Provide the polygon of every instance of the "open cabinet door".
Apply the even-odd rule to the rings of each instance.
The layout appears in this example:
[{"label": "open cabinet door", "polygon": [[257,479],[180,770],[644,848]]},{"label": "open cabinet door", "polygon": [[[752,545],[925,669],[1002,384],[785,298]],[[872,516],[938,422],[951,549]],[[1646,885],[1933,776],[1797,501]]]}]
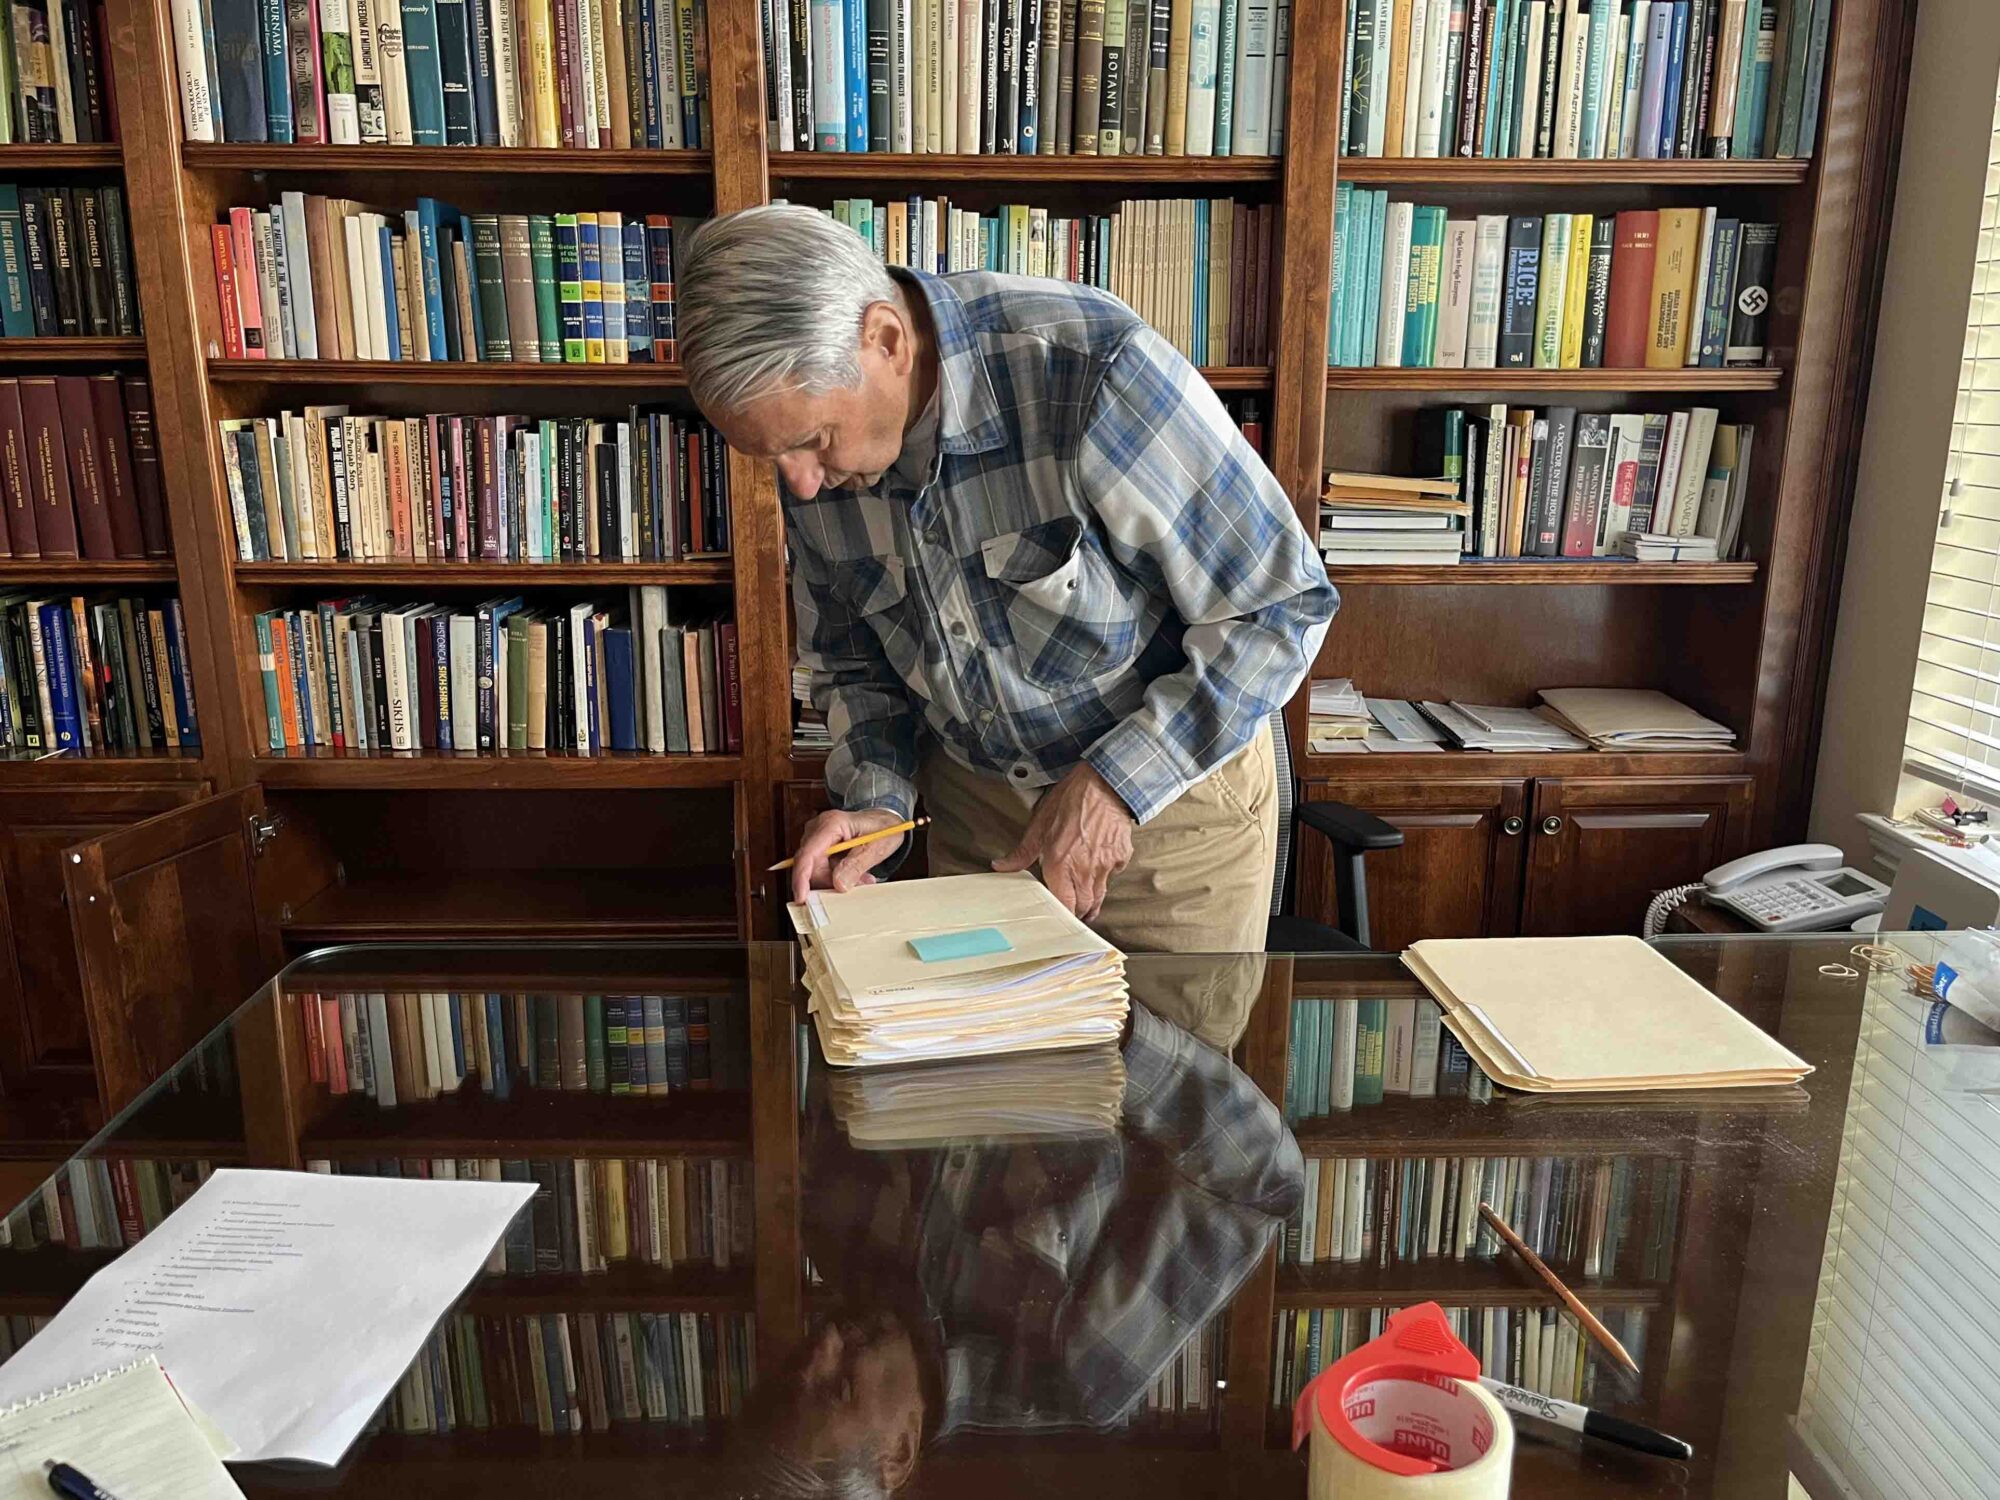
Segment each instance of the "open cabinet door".
[{"label": "open cabinet door", "polygon": [[207,799],[68,849],[63,856],[64,882],[76,939],[84,1004],[103,1108],[113,1113],[140,1093],[280,968],[284,957],[275,915],[285,902],[299,900],[326,877],[313,860],[288,858],[279,843],[301,843],[266,813],[262,789],[254,786]]}]

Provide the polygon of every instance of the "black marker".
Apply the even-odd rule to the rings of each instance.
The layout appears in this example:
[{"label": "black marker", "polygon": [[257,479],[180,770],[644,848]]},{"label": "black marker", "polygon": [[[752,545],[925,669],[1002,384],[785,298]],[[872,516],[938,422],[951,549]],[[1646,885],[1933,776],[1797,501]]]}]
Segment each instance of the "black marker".
[{"label": "black marker", "polygon": [[116,1500],[111,1494],[96,1485],[78,1470],[67,1464],[50,1461],[44,1464],[44,1469],[51,1491],[67,1500]]},{"label": "black marker", "polygon": [[1649,1454],[1679,1460],[1691,1459],[1693,1451],[1689,1443],[1634,1422],[1482,1376],[1479,1382],[1511,1413],[1540,1418],[1564,1429],[1577,1432]]}]

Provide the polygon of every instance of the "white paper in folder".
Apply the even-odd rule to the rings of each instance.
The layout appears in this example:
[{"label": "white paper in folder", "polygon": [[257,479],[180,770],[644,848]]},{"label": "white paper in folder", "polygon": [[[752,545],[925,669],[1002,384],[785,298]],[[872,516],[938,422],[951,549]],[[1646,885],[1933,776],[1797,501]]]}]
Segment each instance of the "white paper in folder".
[{"label": "white paper in folder", "polygon": [[1407,951],[1403,960],[1438,1000],[1454,1035],[1497,1082],[1531,1092],[1661,1089],[1795,1083],[1812,1068],[1642,940],[1631,936],[1424,940]]}]

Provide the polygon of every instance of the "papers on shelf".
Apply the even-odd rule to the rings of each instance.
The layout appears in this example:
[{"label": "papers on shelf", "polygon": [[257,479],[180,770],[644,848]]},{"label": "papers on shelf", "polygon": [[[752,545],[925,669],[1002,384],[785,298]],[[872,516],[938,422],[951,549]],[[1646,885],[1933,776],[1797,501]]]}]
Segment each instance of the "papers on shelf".
[{"label": "papers on shelf", "polygon": [[1426,746],[1438,747],[1443,737],[1442,732],[1407,700],[1369,698],[1365,700],[1368,712],[1385,733],[1399,743],[1401,748],[1420,749]]},{"label": "papers on shelf", "polygon": [[244,1500],[200,1424],[171,1385],[157,1360],[151,1357],[0,1410],[0,1500],[46,1500],[50,1492],[42,1466],[48,1462],[68,1463],[120,1500]]},{"label": "papers on shelf", "polygon": [[1126,1077],[1118,1047],[1105,1044],[1063,1051],[842,1072],[831,1076],[828,1083],[832,1111],[854,1145],[864,1149],[903,1149],[971,1139],[1017,1142],[1107,1134],[1117,1129]]},{"label": "papers on shelf", "polygon": [[1355,566],[1412,564],[1419,565],[1454,565],[1460,560],[1465,540],[1461,522],[1471,511],[1460,498],[1457,480],[1330,472],[1322,496],[1319,543],[1328,564]]},{"label": "papers on shelf", "polygon": [[[842,893],[816,891],[809,903],[788,908],[804,953],[810,1012],[829,1064],[840,1067],[1049,1050],[1117,1040],[1128,1010],[1122,955],[1077,919],[1032,875],[1022,872],[895,881]],[[912,949],[910,939],[995,928],[1008,942],[1007,951],[925,962]]]},{"label": "papers on shelf", "polygon": [[1308,737],[1313,740],[1359,740],[1367,734],[1370,724],[1365,700],[1347,678],[1314,681],[1310,689]]},{"label": "papers on shelf", "polygon": [[1402,960],[1443,1007],[1445,1025],[1494,1081],[1530,1093],[1591,1092],[1795,1084],[1812,1068],[1638,937],[1601,937],[1424,940],[1410,947]]},{"label": "papers on shelf", "polygon": [[1718,560],[1720,553],[1718,539],[1714,537],[1692,536],[1679,537],[1652,533],[1637,533],[1625,532],[1617,538],[1619,554],[1644,562],[1664,562],[1685,561],[1712,562]]},{"label": "papers on shelf", "polygon": [[1596,748],[1610,750],[1679,750],[1728,749],[1734,742],[1734,732],[1663,693],[1647,689],[1563,688],[1541,690],[1539,696],[1558,720],[1576,729]]},{"label": "papers on shelf", "polygon": [[1444,746],[1435,742],[1399,740],[1379,728],[1370,728],[1364,738],[1330,738],[1309,740],[1309,750],[1316,754],[1357,753],[1441,753]]},{"label": "papers on shelf", "polygon": [[1470,704],[1454,701],[1447,703],[1426,701],[1421,704],[1424,713],[1434,720],[1459,748],[1496,751],[1580,751],[1588,748],[1585,741],[1532,709]]},{"label": "papers on shelf", "polygon": [[145,1238],[92,1277],[52,1321],[0,1368],[0,1405],[88,1377],[136,1357],[157,1356],[180,1392],[236,1445],[239,1459],[336,1463],[410,1366],[437,1323],[481,1268],[513,1217],[533,1198],[533,1183],[388,1179],[223,1168]]}]

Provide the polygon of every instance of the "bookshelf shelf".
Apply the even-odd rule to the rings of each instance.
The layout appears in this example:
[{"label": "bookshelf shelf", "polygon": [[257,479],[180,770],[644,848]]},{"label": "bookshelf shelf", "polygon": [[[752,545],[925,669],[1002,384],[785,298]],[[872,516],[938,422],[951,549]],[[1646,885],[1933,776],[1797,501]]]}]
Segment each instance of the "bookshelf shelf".
[{"label": "bookshelf shelf", "polygon": [[102,169],[123,167],[124,149],[118,142],[105,143],[20,143],[0,145],[0,171]]},{"label": "bookshelf shelf", "polygon": [[251,171],[270,172],[355,171],[447,177],[457,174],[520,175],[597,175],[623,178],[661,176],[709,179],[713,168],[712,153],[706,150],[622,150],[385,146],[318,146],[202,143],[185,142],[180,146],[183,165],[190,171]]},{"label": "bookshelf shelf", "polygon": [[498,1149],[511,1156],[621,1157],[741,1155],[749,1142],[750,1102],[748,1094],[725,1091],[685,1091],[672,1095],[639,1097],[516,1088],[507,1101],[498,1101],[470,1083],[457,1094],[383,1109],[359,1094],[333,1098],[300,1142],[302,1158],[374,1158],[388,1150],[399,1156],[493,1155]]},{"label": "bookshelf shelf", "polygon": [[621,389],[685,389],[685,381],[677,364],[588,365],[497,362],[312,360],[238,360],[209,358],[207,366],[211,380],[221,385],[306,385],[356,387],[409,386],[468,388],[508,386],[543,388],[554,382]]},{"label": "bookshelf shelf", "polygon": [[0,584],[45,582],[84,586],[174,582],[177,575],[174,563],[166,559],[125,559],[117,560],[0,558]]},{"label": "bookshelf shelf", "polygon": [[457,938],[732,939],[738,935],[735,873],[727,868],[698,869],[402,870],[369,872],[323,890],[296,909],[283,925],[286,939],[299,943],[453,939]]},{"label": "bookshelf shelf", "polygon": [[1640,188],[1682,186],[1794,186],[1806,182],[1811,162],[1803,159],[1720,160],[1688,159],[1573,160],[1445,158],[1342,158],[1336,164],[1337,179],[1368,185],[1506,188],[1547,185],[1598,186]]},{"label": "bookshelf shelf", "polygon": [[1608,777],[1723,777],[1743,774],[1749,759],[1741,750],[1702,752],[1602,752],[1598,751],[1511,753],[1447,749],[1439,752],[1324,754],[1309,751],[1297,759],[1297,774],[1307,779],[1391,779],[1398,780],[1549,776]]},{"label": "bookshelf shelf", "polygon": [[0,787],[64,784],[127,784],[135,782],[199,781],[208,774],[200,754],[189,756],[178,752],[127,753],[114,755],[86,755],[68,754],[41,758],[22,752],[0,754]]},{"label": "bookshelf shelf", "polygon": [[1656,393],[1764,392],[1780,389],[1786,372],[1776,367],[1647,369],[1506,369],[1360,368],[1328,367],[1327,388],[1333,391],[1476,391]]},{"label": "bookshelf shelf", "polygon": [[1736,585],[1754,581],[1758,568],[1754,562],[1680,563],[1654,563],[1600,558],[1586,561],[1512,560],[1474,561],[1442,565],[1329,566],[1329,575],[1336,584],[1434,585]]},{"label": "bookshelf shelf", "polygon": [[732,563],[726,556],[665,563],[621,562],[573,563],[448,562],[435,564],[400,562],[279,562],[235,563],[234,572],[238,584],[319,586],[324,585],[465,586],[506,585],[522,587],[584,585],[594,587],[654,584],[726,584],[733,579]]},{"label": "bookshelf shelf", "polygon": [[115,1259],[120,1252],[109,1249],[70,1250],[57,1245],[47,1245],[28,1251],[10,1250],[7,1255],[7,1287],[0,1295],[0,1315],[50,1316],[56,1313],[94,1273]]},{"label": "bookshelf shelf", "polygon": [[663,1267],[627,1260],[595,1274],[487,1275],[474,1285],[462,1310],[476,1315],[510,1316],[525,1313],[557,1311],[616,1312],[748,1312],[755,1309],[750,1267],[720,1269],[706,1265]]},{"label": "bookshelf shelf", "polygon": [[324,750],[279,756],[266,751],[256,762],[258,780],[267,786],[296,789],[500,790],[606,788],[695,788],[727,786],[745,776],[746,762],[740,755],[665,755],[620,753],[592,756],[539,752],[458,755],[433,752],[396,752],[373,754]]},{"label": "bookshelf shelf", "polygon": [[1204,367],[1201,372],[1213,388],[1220,391],[1257,390],[1268,388],[1273,382],[1273,372],[1267,367],[1244,366],[1240,367]]},{"label": "bookshelf shelf", "polygon": [[[1449,1144],[1444,1154],[1463,1156],[1505,1155],[1604,1156],[1620,1154],[1675,1155],[1693,1152],[1698,1143],[1706,1149],[1726,1148],[1727,1142],[1700,1139],[1706,1114],[1698,1102],[1676,1107],[1658,1104],[1500,1098],[1484,1103],[1455,1099],[1392,1096],[1382,1103],[1298,1122],[1292,1126],[1302,1152],[1309,1157],[1359,1157],[1383,1159],[1440,1153],[1399,1149],[1389,1143],[1415,1135]],[[1295,998],[1311,998],[1315,989],[1309,981],[1300,983]],[[1783,1110],[1789,1100],[1772,1100],[1773,1110]]]},{"label": "bookshelf shelf", "polygon": [[140,338],[98,337],[58,337],[0,337],[0,366],[18,366],[55,364],[137,362],[147,358],[146,341]]},{"label": "bookshelf shelf", "polygon": [[[1537,1281],[1530,1285],[1523,1275],[1493,1260],[1431,1257],[1419,1261],[1382,1265],[1332,1263],[1280,1266],[1275,1301],[1279,1309],[1396,1304],[1427,1300],[1458,1306],[1556,1306],[1560,1300]],[[1572,1267],[1557,1262],[1559,1273],[1589,1306],[1657,1306],[1668,1300],[1666,1287],[1624,1284],[1575,1275]]]},{"label": "bookshelf shelf", "polygon": [[769,157],[769,175],[774,181],[797,180],[863,181],[879,188],[884,181],[1067,183],[1176,187],[1216,183],[1278,183],[1283,173],[1282,157],[1186,157],[983,154],[822,153],[773,151]]}]

